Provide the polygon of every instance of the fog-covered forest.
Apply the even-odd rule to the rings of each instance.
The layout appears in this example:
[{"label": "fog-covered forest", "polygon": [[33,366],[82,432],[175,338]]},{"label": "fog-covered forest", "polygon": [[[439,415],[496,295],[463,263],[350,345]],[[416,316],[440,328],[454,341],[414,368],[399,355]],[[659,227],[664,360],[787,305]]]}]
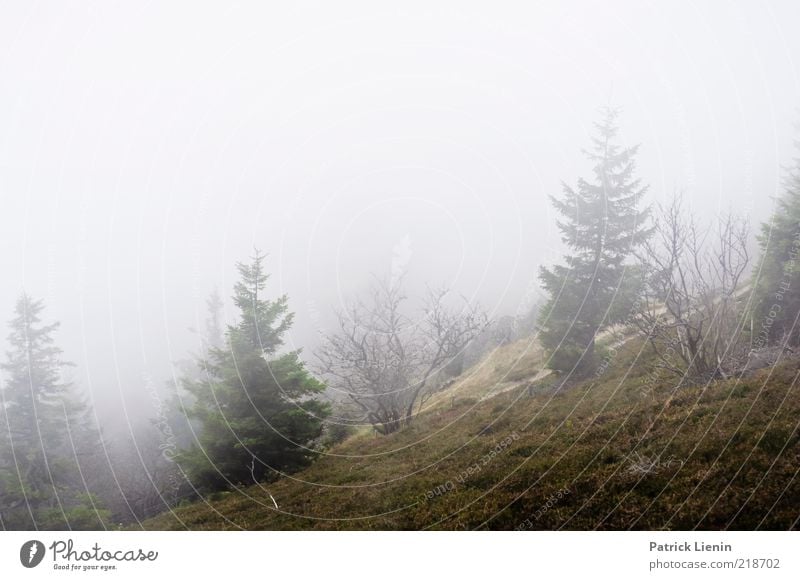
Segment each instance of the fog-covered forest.
[{"label": "fog-covered forest", "polygon": [[0,369],[0,529],[11,530],[180,529],[796,529],[800,520],[797,468],[800,344],[800,43],[787,25],[800,17],[794,3],[586,2],[489,5],[441,2],[421,9],[403,6],[228,7],[102,4],[7,6],[0,21],[0,210],[3,341]]}]

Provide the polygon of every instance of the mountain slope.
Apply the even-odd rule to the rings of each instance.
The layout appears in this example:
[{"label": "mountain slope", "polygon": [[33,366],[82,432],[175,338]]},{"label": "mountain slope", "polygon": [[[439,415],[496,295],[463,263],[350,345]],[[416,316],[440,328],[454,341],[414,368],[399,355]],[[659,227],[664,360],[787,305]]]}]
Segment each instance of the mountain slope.
[{"label": "mountain slope", "polygon": [[411,427],[385,438],[363,433],[341,443],[307,469],[269,484],[240,489],[165,513],[144,523],[146,529],[663,529],[797,529],[800,509],[798,359],[788,360],[744,378],[676,388],[674,378],[654,375],[641,340],[631,340],[607,357],[605,368],[594,380],[560,388],[556,376],[533,381],[539,369],[530,359],[522,366],[531,376],[515,376],[519,384],[488,398],[464,388],[471,396],[440,395]]}]

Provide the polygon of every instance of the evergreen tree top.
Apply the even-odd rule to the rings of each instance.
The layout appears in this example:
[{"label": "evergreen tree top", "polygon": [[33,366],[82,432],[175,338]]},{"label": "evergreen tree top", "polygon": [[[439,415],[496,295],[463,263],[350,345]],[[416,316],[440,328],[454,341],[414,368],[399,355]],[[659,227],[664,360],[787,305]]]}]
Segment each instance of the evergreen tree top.
[{"label": "evergreen tree top", "polygon": [[[74,392],[72,383],[63,378],[63,369],[74,365],[62,360],[62,351],[55,343],[53,334],[60,323],[42,324],[41,316],[44,306],[42,300],[35,300],[23,293],[17,301],[14,316],[10,322],[11,330],[8,339],[11,348],[6,352],[6,360],[0,366],[7,374],[7,380],[4,386],[4,399],[7,405],[15,409],[16,421],[21,425],[20,430],[30,430],[34,425],[40,430],[48,430],[65,419],[78,429],[83,424],[88,407],[80,396]],[[29,419],[36,416],[43,421],[48,417],[49,426]],[[48,413],[55,413],[57,419],[52,419]]]},{"label": "evergreen tree top", "polygon": [[11,331],[7,338],[11,348],[7,353],[7,362],[3,363],[0,367],[9,374],[9,384],[22,383],[31,385],[31,389],[39,391],[40,395],[46,391],[61,390],[65,385],[59,385],[61,369],[70,364],[61,360],[62,351],[54,343],[53,333],[61,326],[58,322],[42,325],[40,315],[44,308],[43,301],[33,299],[24,292],[17,300],[13,317],[10,322]]},{"label": "evergreen tree top", "polygon": [[595,123],[596,134],[592,139],[592,147],[584,152],[593,163],[593,182],[579,177],[576,189],[562,183],[563,195],[561,199],[551,195],[551,202],[562,217],[557,223],[565,244],[578,251],[578,255],[569,257],[567,262],[572,263],[576,260],[587,260],[598,262],[603,257],[608,260],[619,261],[650,234],[645,225],[649,214],[649,209],[637,209],[648,188],[635,175],[635,156],[638,151],[638,145],[623,148],[618,142],[618,109],[607,107],[601,110],[602,119]]},{"label": "evergreen tree top", "polygon": [[259,348],[264,355],[274,354],[283,343],[282,335],[290,328],[293,321],[293,314],[288,311],[288,298],[285,294],[272,301],[262,297],[269,277],[266,273],[263,264],[266,255],[256,249],[249,263],[236,263],[241,279],[234,285],[234,302],[240,312],[240,320],[238,325],[228,327],[228,334],[233,343],[243,339],[252,346]]}]

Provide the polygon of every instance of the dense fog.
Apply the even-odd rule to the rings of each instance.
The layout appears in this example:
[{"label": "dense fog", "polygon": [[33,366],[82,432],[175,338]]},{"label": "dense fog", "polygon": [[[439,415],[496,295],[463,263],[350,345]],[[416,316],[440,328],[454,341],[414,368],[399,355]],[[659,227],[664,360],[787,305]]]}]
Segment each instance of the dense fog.
[{"label": "dense fog", "polygon": [[413,297],[430,284],[448,286],[494,319],[528,312],[541,295],[537,269],[558,260],[564,251],[549,198],[592,170],[581,150],[588,147],[601,106],[618,107],[621,142],[640,146],[636,172],[648,186],[647,203],[664,201],[680,191],[694,216],[711,218],[732,209],[755,224],[768,219],[792,154],[793,123],[800,119],[800,40],[795,30],[800,8],[796,2],[520,2],[498,5],[477,2],[260,4],[52,2],[4,4],[0,28],[0,229],[2,233],[0,315],[5,325],[22,291],[44,301],[43,320],[62,323],[56,336],[76,385],[88,395],[104,433],[118,438],[159,413],[165,385],[180,376],[181,364],[200,349],[208,296],[216,289],[225,301],[223,323],[231,317],[236,262],[247,261],[256,247],[265,253],[268,296],[286,295],[295,318],[284,348],[312,352],[336,322],[335,312],[378,277],[403,275]]},{"label": "dense fog", "polygon": [[788,158],[800,84],[796,61],[800,42],[787,25],[799,16],[795,3],[519,3],[501,8],[462,2],[420,8],[359,5],[248,6],[21,3],[6,7],[0,37],[0,136],[3,250],[0,265],[5,274],[0,299],[9,318],[15,297],[23,290],[46,301],[48,318],[63,322],[59,338],[81,386],[90,390],[101,413],[147,413],[149,403],[142,396],[143,376],[159,384],[198,342],[188,329],[202,327],[205,297],[215,288],[227,297],[234,278],[233,262],[246,259],[255,245],[267,253],[273,294],[287,293],[297,320],[290,336],[294,346],[311,347],[341,301],[367,284],[369,275],[407,267],[412,283],[442,282],[479,301],[494,315],[512,313],[536,291],[536,268],[560,255],[560,244],[547,198],[587,169],[582,153],[600,104],[621,107],[622,139],[642,146],[638,165],[654,200],[684,189],[696,212],[708,215],[730,207],[746,210],[754,220],[766,218]]}]

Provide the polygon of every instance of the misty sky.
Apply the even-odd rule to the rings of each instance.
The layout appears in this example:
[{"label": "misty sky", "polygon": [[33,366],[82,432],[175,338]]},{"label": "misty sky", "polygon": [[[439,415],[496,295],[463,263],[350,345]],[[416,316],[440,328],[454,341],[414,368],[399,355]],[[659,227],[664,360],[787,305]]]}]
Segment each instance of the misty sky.
[{"label": "misty sky", "polygon": [[368,283],[370,274],[407,268],[412,292],[426,282],[449,284],[496,315],[516,312],[532,291],[538,266],[558,258],[562,251],[548,197],[589,171],[580,149],[587,147],[599,106],[610,103],[622,109],[622,138],[641,145],[638,169],[655,201],[682,189],[700,217],[729,209],[747,213],[755,223],[767,218],[787,163],[800,99],[800,2],[780,2],[486,2],[356,3],[0,2],[0,271],[0,319],[10,318],[16,296],[24,289],[47,302],[46,316],[63,322],[58,341],[76,366],[75,381],[90,390],[101,412],[126,408],[148,412],[143,375],[158,384],[170,378],[170,362],[183,358],[196,342],[188,327],[202,327],[205,297],[216,285],[227,297],[235,280],[234,261],[246,259],[254,245],[270,254],[271,294],[288,293],[296,318],[290,346],[313,348],[318,330],[330,327],[332,309]]}]

